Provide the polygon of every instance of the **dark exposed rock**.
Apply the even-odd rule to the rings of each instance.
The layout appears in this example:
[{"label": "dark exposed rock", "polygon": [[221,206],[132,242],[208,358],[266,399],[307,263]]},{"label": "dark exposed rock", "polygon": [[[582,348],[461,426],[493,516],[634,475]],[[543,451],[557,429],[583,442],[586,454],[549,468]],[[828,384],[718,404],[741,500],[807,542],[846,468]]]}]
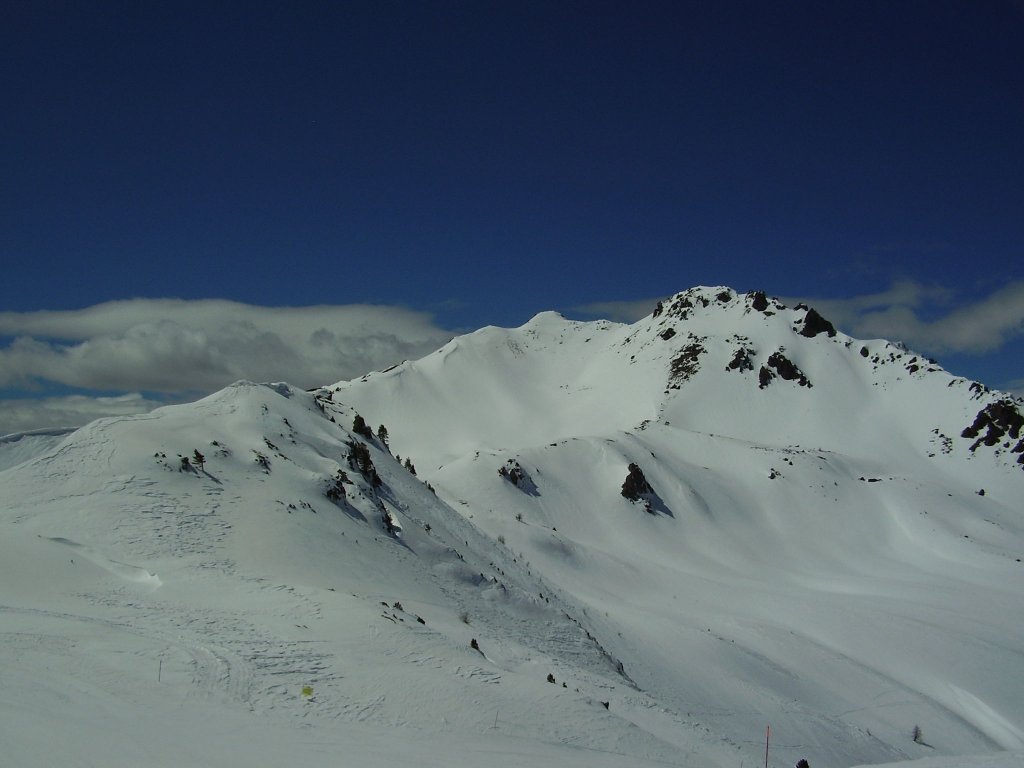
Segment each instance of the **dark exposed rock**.
[{"label": "dark exposed rock", "polygon": [[670,327],[665,330],[661,333],[659,335],[662,339],[667,341],[674,337],[676,333],[675,329]]},{"label": "dark exposed rock", "polygon": [[699,359],[706,351],[705,347],[697,341],[695,341],[682,348],[677,356],[672,360],[670,369],[672,382],[679,383],[686,381],[698,372],[700,367]]},{"label": "dark exposed rock", "polygon": [[[1015,403],[1007,398],[990,404],[978,412],[972,425],[963,430],[961,437],[975,440],[968,450],[975,451],[979,445],[994,446],[1007,435],[1012,439],[1019,439],[1024,425],[1024,417]],[[981,434],[984,429],[986,434]]]},{"label": "dark exposed rock", "polygon": [[812,338],[823,332],[827,334],[830,338],[835,336],[837,332],[832,323],[824,318],[814,309],[810,308],[804,318],[803,323],[803,328],[799,331],[800,335],[808,338]]},{"label": "dark exposed rock", "polygon": [[751,307],[756,311],[763,312],[768,308],[769,304],[766,294],[762,291],[752,291],[747,294],[747,296],[751,301]]},{"label": "dark exposed rock", "polygon": [[689,310],[699,305],[706,308],[710,303],[708,299],[698,293],[688,291],[684,293],[677,295],[667,311],[668,315],[685,319],[689,316]]},{"label": "dark exposed rock", "polygon": [[622,486],[621,495],[631,501],[635,501],[640,500],[643,494],[648,494],[653,493],[653,489],[648,482],[643,472],[638,465],[631,462],[628,466],[628,474]]},{"label": "dark exposed rock", "polygon": [[674,516],[672,512],[648,482],[639,466],[634,463],[629,463],[629,472],[622,486],[621,495],[632,502],[642,501],[645,511],[652,515],[660,514]]},{"label": "dark exposed rock", "polygon": [[663,303],[660,301],[658,301],[652,315],[653,318],[659,317],[662,313],[664,309]]},{"label": "dark exposed rock", "polygon": [[528,473],[522,467],[517,460],[510,459],[498,470],[498,474],[520,490],[529,495],[539,495],[536,485]]},{"label": "dark exposed rock", "polygon": [[753,351],[744,347],[740,347],[735,353],[732,360],[727,364],[726,371],[752,371],[754,366],[751,357]]},{"label": "dark exposed rock", "polygon": [[764,389],[771,382],[773,375],[771,371],[765,366],[761,366],[759,373],[759,388]]},{"label": "dark exposed rock", "polygon": [[722,291],[716,295],[716,299],[722,303],[726,303],[730,301],[733,297],[732,293],[727,290]]},{"label": "dark exposed rock", "polygon": [[770,382],[772,378],[772,373],[769,369],[773,369],[778,376],[784,380],[791,381],[797,381],[799,385],[809,387],[813,386],[805,374],[780,351],[776,351],[768,358],[767,367],[762,366],[759,376],[760,388],[765,388]]},{"label": "dark exposed rock", "polygon": [[869,350],[866,346],[862,346],[860,350],[860,354],[861,356],[866,358],[869,354]]}]

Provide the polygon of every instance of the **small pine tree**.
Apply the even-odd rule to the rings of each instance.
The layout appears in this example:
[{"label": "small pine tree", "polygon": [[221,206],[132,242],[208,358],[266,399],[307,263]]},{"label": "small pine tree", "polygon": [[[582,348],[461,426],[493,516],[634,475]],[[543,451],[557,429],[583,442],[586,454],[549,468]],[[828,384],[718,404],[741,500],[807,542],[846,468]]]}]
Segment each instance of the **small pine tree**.
[{"label": "small pine tree", "polygon": [[377,437],[380,442],[384,447],[388,447],[389,436],[388,431],[385,425],[381,424],[378,428],[377,433]]},{"label": "small pine tree", "polygon": [[205,458],[203,454],[197,449],[195,449],[192,459],[193,463],[198,466],[200,470],[203,470],[205,462]]},{"label": "small pine tree", "polygon": [[407,457],[404,462],[404,466],[412,475],[416,476],[416,470],[411,460]]}]

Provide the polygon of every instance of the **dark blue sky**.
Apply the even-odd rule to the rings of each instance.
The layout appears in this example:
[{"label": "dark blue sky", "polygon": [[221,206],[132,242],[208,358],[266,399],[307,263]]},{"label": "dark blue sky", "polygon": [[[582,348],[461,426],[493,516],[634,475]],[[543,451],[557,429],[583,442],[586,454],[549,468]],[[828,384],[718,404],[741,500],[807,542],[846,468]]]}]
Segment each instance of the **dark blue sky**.
[{"label": "dark blue sky", "polygon": [[[1005,0],[902,2],[432,2],[58,2],[11,0],[1,20],[0,248],[5,266],[0,311],[71,309],[129,297],[227,298],[260,305],[386,303],[433,311],[448,328],[522,324],[537,310],[660,296],[698,284],[723,284],[780,295],[844,298],[883,291],[899,278],[948,290],[947,302],[915,308],[924,322],[1024,279],[1024,4]],[[1024,377],[1024,370],[1003,367],[1003,380]]]}]

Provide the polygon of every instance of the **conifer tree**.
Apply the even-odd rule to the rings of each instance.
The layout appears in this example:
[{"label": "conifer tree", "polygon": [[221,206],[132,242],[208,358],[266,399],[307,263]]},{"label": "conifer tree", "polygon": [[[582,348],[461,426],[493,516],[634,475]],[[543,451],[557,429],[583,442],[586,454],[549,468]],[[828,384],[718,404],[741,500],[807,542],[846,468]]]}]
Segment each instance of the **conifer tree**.
[{"label": "conifer tree", "polygon": [[357,413],[354,418],[352,427],[352,431],[357,434],[367,438],[371,440],[373,436],[371,428],[367,424],[361,415]]}]

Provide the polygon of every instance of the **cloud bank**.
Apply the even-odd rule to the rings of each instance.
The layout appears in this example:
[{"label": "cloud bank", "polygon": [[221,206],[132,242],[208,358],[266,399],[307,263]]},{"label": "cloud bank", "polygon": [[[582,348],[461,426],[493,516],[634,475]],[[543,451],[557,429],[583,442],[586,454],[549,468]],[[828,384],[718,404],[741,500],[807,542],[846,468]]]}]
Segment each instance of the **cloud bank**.
[{"label": "cloud bank", "polygon": [[[908,281],[895,284],[886,292],[847,299],[802,299],[853,336],[861,338],[882,338],[898,340],[917,350],[933,354],[953,353],[984,354],[994,352],[1024,333],[1024,282],[1016,281],[975,302],[956,304],[953,293],[943,288]],[[922,318],[932,314],[931,320]]]},{"label": "cloud bank", "polygon": [[[0,336],[10,340],[0,351],[0,388],[33,389],[43,382],[80,390],[157,393],[168,399],[213,391],[237,380],[286,381],[307,388],[350,378],[431,352],[450,338],[451,333],[436,326],[430,314],[393,306],[361,305],[298,307],[263,307],[222,300],[137,299],[105,303],[79,310],[0,314]],[[101,415],[120,413],[126,405],[103,397],[4,401],[0,407],[0,433],[43,427],[74,426]],[[157,403],[139,396],[134,405],[145,411]]]},{"label": "cloud bank", "polygon": [[37,430],[79,426],[94,419],[106,416],[126,416],[149,412],[165,402],[148,399],[137,392],[114,397],[95,397],[80,395],[34,399],[10,399],[0,402],[0,436]]}]

